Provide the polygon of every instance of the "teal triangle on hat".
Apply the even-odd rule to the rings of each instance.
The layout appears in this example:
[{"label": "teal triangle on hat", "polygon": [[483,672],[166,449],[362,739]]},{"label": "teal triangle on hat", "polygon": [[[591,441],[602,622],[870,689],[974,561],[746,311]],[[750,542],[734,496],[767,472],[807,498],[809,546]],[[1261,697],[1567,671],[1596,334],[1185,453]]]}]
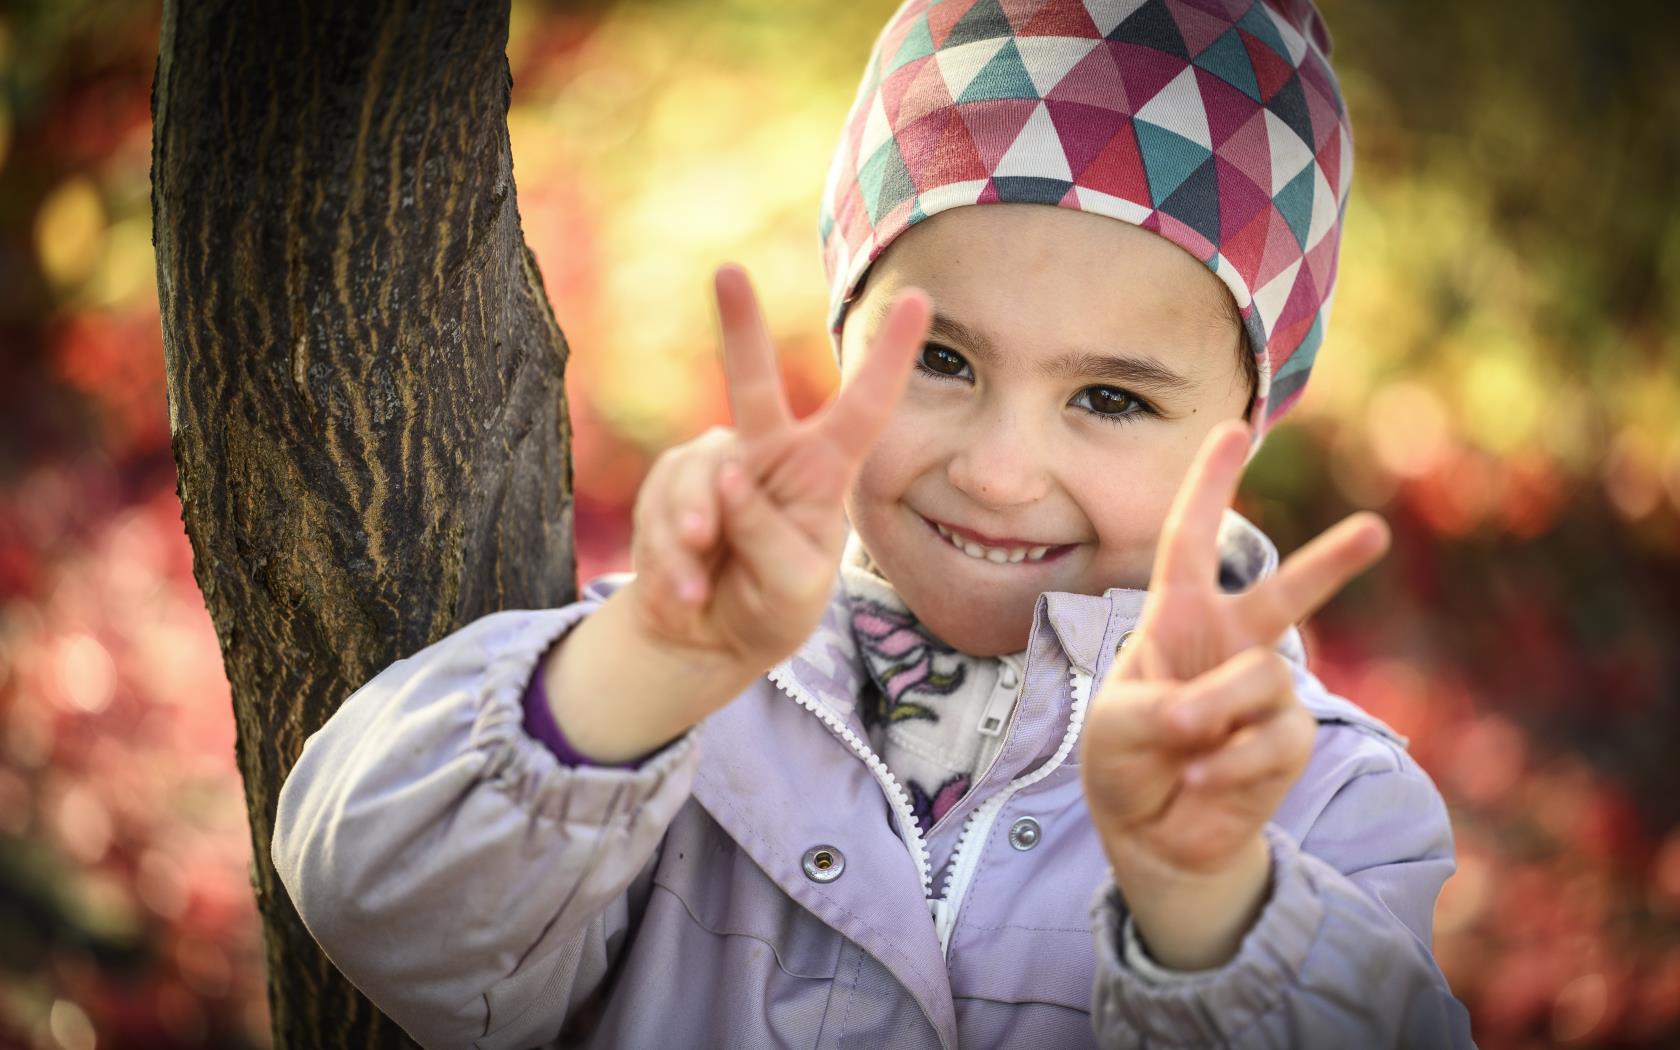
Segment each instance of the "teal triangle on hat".
[{"label": "teal triangle on hat", "polygon": [[1014,30],[997,0],[979,0],[965,13],[940,45],[941,50],[980,40],[1014,36]]},{"label": "teal triangle on hat", "polygon": [[1150,185],[1152,201],[1157,206],[1174,192],[1187,176],[1211,156],[1211,151],[1180,135],[1143,120],[1133,120]]},{"label": "teal triangle on hat", "polygon": [[1001,99],[1036,99],[1040,97],[1038,91],[1026,69],[1013,40],[1003,46],[973,79],[956,102],[963,103]]},{"label": "teal triangle on hat", "polygon": [[1273,51],[1291,65],[1289,50],[1271,19],[1265,12],[1262,4],[1255,3],[1245,12],[1236,24],[1247,31],[1270,47]]},{"label": "teal triangle on hat", "polygon": [[1195,65],[1209,72],[1242,91],[1257,102],[1261,101],[1260,90],[1247,52],[1235,29],[1230,29],[1194,58]]},{"label": "teal triangle on hat", "polygon": [[858,173],[858,181],[868,207],[872,224],[878,223],[882,215],[915,193],[915,187],[895,141],[888,138]]},{"label": "teal triangle on hat", "polygon": [[919,58],[932,54],[934,47],[925,14],[917,19],[893,57],[886,72],[890,73]]},{"label": "teal triangle on hat", "polygon": [[1304,249],[1307,235],[1311,224],[1314,190],[1313,165],[1309,163],[1273,197],[1274,204],[1286,221],[1298,244]]}]

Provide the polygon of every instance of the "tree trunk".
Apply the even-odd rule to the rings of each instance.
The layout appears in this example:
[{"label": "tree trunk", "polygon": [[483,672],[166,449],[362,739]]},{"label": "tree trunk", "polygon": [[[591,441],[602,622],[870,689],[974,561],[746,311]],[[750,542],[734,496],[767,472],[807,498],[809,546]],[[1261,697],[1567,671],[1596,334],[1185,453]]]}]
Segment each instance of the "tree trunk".
[{"label": "tree trunk", "polygon": [[560,605],[574,597],[569,430],[562,387],[566,348],[519,226],[506,117],[512,83],[506,58],[509,0],[308,4],[168,0],[154,85],[153,216],[172,440],[186,532],[231,685],[254,850],[253,886],[264,925],[276,1046],[412,1045],[334,970],[301,924],[269,861],[277,792],[304,741],[351,692],[394,661],[492,610]]}]

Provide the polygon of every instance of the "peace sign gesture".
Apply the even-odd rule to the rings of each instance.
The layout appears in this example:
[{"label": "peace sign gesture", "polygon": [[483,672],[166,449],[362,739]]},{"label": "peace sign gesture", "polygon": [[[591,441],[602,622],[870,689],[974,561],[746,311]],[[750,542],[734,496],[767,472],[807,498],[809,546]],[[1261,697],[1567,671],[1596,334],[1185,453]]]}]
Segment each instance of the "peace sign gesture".
[{"label": "peace sign gesture", "polygon": [[729,263],[715,273],[715,289],[729,397],[735,428],[715,428],[658,458],[637,497],[632,555],[640,622],[654,640],[741,661],[756,676],[796,649],[819,623],[835,579],[846,534],[842,498],[901,397],[914,356],[926,339],[932,303],[924,291],[909,288],[895,300],[858,372],[822,409],[806,419],[792,418],[769,336],[745,270]]},{"label": "peace sign gesture", "polygon": [[1295,697],[1288,661],[1274,647],[1287,629],[1315,610],[1386,551],[1389,537],[1385,521],[1371,512],[1351,515],[1284,560],[1277,572],[1239,594],[1219,590],[1217,536],[1221,518],[1234,497],[1249,441],[1248,427],[1234,420],[1216,426],[1205,439],[1164,522],[1149,590],[1138,624],[1091,703],[1084,739],[1082,771],[1090,810],[1121,880],[1128,870],[1144,882],[1217,873],[1253,847],[1264,825],[1301,772],[1312,750],[1317,723]]}]

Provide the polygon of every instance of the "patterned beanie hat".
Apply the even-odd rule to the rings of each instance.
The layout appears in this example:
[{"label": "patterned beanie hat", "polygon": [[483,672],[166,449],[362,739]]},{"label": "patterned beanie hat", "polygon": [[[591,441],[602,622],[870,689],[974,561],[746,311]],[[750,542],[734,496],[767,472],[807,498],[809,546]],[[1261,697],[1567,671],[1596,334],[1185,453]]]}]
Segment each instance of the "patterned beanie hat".
[{"label": "patterned beanie hat", "polygon": [[1260,379],[1253,409],[1254,445],[1301,393],[1328,321],[1343,213],[1352,171],[1351,131],[1330,56],[1329,30],[1309,0],[905,0],[878,37],[828,174],[819,223],[822,259],[830,286],[829,323],[836,350],[848,306],[870,264],[908,227],[939,211],[965,205],[1016,202],[1048,204],[1107,215],[1154,231],[1192,253],[1222,280],[1235,298]]}]

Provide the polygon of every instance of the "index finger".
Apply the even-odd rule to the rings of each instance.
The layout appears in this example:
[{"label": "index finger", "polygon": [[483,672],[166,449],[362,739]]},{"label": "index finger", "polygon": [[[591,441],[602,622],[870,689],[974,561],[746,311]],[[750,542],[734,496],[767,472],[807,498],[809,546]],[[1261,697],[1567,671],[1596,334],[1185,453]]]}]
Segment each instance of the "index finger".
[{"label": "index finger", "polygon": [[863,363],[824,412],[817,429],[852,460],[862,460],[875,443],[900,398],[909,376],[911,360],[927,340],[933,303],[921,288],[910,287],[901,291],[893,303]]},{"label": "index finger", "polygon": [[1249,447],[1249,428],[1239,420],[1227,420],[1216,425],[1205,437],[1177,493],[1163,525],[1153,574],[1152,587],[1168,584],[1213,588],[1217,582],[1218,554],[1218,533],[1223,514],[1234,498]]},{"label": "index finger", "polygon": [[791,418],[773,347],[748,276],[742,267],[731,262],[718,268],[714,278],[729,403],[736,428],[745,436],[756,436],[774,432],[787,426]]}]

